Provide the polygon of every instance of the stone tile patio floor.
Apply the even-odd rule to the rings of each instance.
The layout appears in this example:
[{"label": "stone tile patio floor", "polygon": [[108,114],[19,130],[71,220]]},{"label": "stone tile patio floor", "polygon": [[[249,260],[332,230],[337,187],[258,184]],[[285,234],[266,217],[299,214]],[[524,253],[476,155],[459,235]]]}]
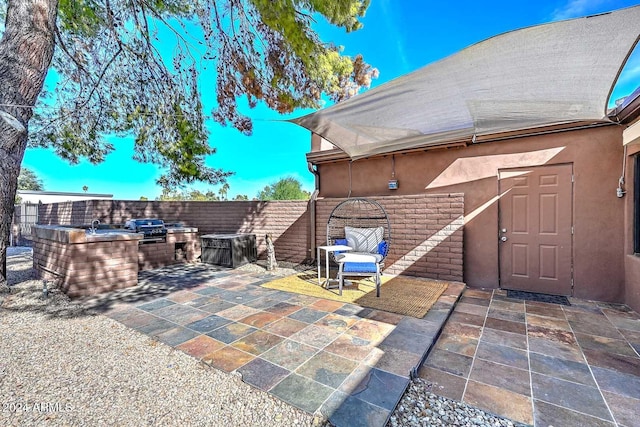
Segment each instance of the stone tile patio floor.
[{"label": "stone tile patio floor", "polygon": [[419,376],[435,384],[433,389],[436,394],[455,399],[523,423],[539,426],[640,426],[640,316],[626,306],[580,300],[570,298],[571,306],[525,301],[507,298],[505,292],[466,289],[420,371]]},{"label": "stone tile patio floor", "polygon": [[[504,291],[465,289],[463,285],[449,287],[423,320],[341,303],[259,287],[275,277],[193,263],[141,273],[140,286],[99,297],[92,302],[113,319],[187,353],[220,370],[240,373],[244,381],[310,413],[321,412],[336,426],[384,426],[414,374],[434,383],[434,393],[464,402],[518,422],[540,426],[640,426],[640,316],[626,306],[572,299],[569,306],[509,299]],[[431,347],[427,360],[419,366]]]},{"label": "stone tile patio floor", "polygon": [[186,264],[140,273],[139,286],[85,300],[107,316],[224,371],[240,373],[244,381],[310,413],[321,413],[335,426],[384,426],[386,422],[433,343],[463,290],[464,284],[451,284],[423,319],[418,319],[329,300],[263,288],[261,284],[276,279],[273,275],[221,268],[205,264]]}]

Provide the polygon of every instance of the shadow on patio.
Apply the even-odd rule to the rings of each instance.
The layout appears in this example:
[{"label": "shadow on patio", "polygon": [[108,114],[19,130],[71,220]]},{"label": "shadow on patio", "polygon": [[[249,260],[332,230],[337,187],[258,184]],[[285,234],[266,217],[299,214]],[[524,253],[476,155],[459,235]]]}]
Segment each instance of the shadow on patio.
[{"label": "shadow on patio", "polygon": [[320,414],[336,426],[384,426],[414,375],[431,382],[433,393],[463,402],[518,422],[537,426],[562,425],[632,426],[637,420],[637,409],[640,405],[640,316],[625,306],[572,299],[569,306],[507,298],[505,291],[465,290],[463,284],[451,284],[422,320],[351,304],[261,287],[279,276],[198,264],[173,266],[140,274],[140,286],[86,301],[110,317],[221,370],[241,374],[243,381],[310,413]]},{"label": "shadow on patio", "polygon": [[419,319],[336,301],[264,288],[260,285],[275,279],[275,275],[220,268],[202,264],[190,265],[186,264],[140,273],[140,286],[84,300],[85,304],[130,327],[189,354],[218,369],[241,374],[243,381],[269,393],[303,410],[326,417],[333,425],[384,425],[431,347],[464,288],[464,284],[452,282],[423,319]]}]

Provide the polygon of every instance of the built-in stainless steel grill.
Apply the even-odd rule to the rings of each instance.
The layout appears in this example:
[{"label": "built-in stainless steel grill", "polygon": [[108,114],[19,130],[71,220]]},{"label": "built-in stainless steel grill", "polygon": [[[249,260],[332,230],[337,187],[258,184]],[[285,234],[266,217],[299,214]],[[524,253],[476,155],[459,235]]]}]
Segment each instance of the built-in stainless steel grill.
[{"label": "built-in stainless steel grill", "polygon": [[150,218],[145,218],[143,219],[131,219],[126,221],[124,228],[133,232],[139,233],[143,233],[144,237],[141,242],[154,242],[165,241],[167,232],[164,221],[160,219]]}]

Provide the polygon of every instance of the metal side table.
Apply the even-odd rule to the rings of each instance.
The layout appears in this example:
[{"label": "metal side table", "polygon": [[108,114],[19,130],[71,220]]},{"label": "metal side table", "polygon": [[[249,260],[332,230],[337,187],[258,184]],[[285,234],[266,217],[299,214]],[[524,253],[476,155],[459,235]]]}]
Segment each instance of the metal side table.
[{"label": "metal side table", "polygon": [[[328,288],[331,281],[336,281],[336,279],[329,279],[329,254],[333,252],[344,251],[350,251],[353,249],[351,247],[344,245],[326,245],[324,246],[317,246],[317,261],[318,281],[318,285],[322,286],[326,286]],[[321,267],[320,256],[321,250],[325,252],[325,265],[326,279],[322,284],[321,279]]]}]

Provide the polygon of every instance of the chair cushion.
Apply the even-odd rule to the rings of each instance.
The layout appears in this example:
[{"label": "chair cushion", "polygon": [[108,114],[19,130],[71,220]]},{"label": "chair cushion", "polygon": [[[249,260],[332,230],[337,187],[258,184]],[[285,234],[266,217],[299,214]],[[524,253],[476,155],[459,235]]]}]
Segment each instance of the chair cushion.
[{"label": "chair cushion", "polygon": [[387,241],[383,240],[378,245],[377,249],[377,253],[383,256],[384,257],[386,257],[387,253],[388,253],[389,245]]},{"label": "chair cushion", "polygon": [[376,263],[359,262],[346,262],[344,265],[343,272],[347,273],[351,272],[354,273],[376,273],[377,271],[376,267]]},{"label": "chair cushion", "polygon": [[[333,244],[336,245],[343,245],[347,246],[348,244],[347,239],[335,239]],[[337,258],[341,254],[345,253],[347,251],[334,251],[334,258]]]},{"label": "chair cushion", "polygon": [[379,254],[362,253],[354,252],[346,252],[336,257],[336,261],[340,262],[351,263],[378,263],[383,260],[383,256]]},{"label": "chair cushion", "polygon": [[356,228],[348,226],[345,226],[345,235],[348,242],[348,246],[352,247],[354,251],[359,252],[374,253],[377,251],[379,243],[382,241],[384,232],[383,227],[369,228]]}]

